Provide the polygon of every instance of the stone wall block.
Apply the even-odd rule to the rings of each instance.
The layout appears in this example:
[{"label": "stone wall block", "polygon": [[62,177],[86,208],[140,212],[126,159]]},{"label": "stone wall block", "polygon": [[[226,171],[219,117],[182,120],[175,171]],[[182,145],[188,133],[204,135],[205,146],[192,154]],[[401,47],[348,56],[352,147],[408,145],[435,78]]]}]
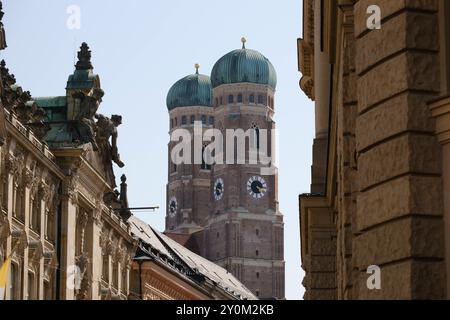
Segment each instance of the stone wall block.
[{"label": "stone wall block", "polygon": [[406,134],[386,142],[375,147],[360,155],[358,162],[358,170],[359,186],[361,191],[385,181],[407,173],[440,174],[441,161],[436,155],[436,150],[438,150],[438,143],[435,137],[430,135],[412,134]]},{"label": "stone wall block", "polygon": [[404,176],[388,183],[380,185],[363,193],[359,193],[356,217],[356,228],[359,232],[372,226],[414,213],[415,214],[437,216],[442,216],[442,204],[440,195],[441,189],[441,179],[438,177],[416,176]]},{"label": "stone wall block", "polygon": [[[354,9],[355,23],[355,36],[360,37],[363,33],[367,32],[367,20],[369,16],[367,13],[367,8],[371,5],[376,5],[380,7],[382,16],[382,20],[386,20],[386,18],[391,16],[400,11],[405,9],[424,10],[422,11],[435,12],[438,8],[438,1],[434,0],[359,0],[355,5]],[[376,32],[380,30],[374,30],[369,32]]]}]

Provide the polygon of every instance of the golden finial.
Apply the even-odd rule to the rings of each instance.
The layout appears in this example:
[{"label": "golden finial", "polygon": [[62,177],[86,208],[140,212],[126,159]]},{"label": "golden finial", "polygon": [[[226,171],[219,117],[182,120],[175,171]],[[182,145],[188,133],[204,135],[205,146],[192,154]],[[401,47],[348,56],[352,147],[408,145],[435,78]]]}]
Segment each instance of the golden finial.
[{"label": "golden finial", "polygon": [[241,41],[243,45],[242,48],[245,49],[245,44],[247,41],[247,40],[244,36],[243,38],[242,36]]},{"label": "golden finial", "polygon": [[196,70],[196,74],[199,74],[199,70],[200,66],[197,62],[195,65]]}]

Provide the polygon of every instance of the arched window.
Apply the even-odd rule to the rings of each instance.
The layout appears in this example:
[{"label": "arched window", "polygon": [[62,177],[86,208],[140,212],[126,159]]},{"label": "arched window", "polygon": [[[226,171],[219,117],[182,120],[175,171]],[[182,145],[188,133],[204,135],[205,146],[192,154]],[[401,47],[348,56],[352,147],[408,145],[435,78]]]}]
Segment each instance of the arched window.
[{"label": "arched window", "polygon": [[194,124],[196,119],[195,116],[196,115],[191,115],[190,120],[190,124]]},{"label": "arched window", "polygon": [[234,96],[233,95],[229,95],[228,98],[228,103],[230,104],[234,103]]},{"label": "arched window", "polygon": [[252,127],[251,127],[254,131],[254,142],[253,146],[257,148],[255,149],[258,150],[260,149],[260,130],[258,126],[254,123],[252,123]]},{"label": "arched window", "polygon": [[185,125],[187,124],[187,117],[186,116],[182,116],[182,123],[180,124]]},{"label": "arched window", "polygon": [[243,101],[243,97],[242,94],[238,94],[237,102],[240,103],[244,102]]},{"label": "arched window", "polygon": [[249,103],[255,103],[255,98],[254,94],[251,94],[249,97]]},{"label": "arched window", "polygon": [[213,126],[214,124],[214,118],[215,117],[211,116],[209,118],[209,125]]},{"label": "arched window", "polygon": [[264,96],[260,95],[258,97],[258,104],[263,104],[263,97]]},{"label": "arched window", "polygon": [[205,154],[206,145],[205,144],[202,148],[202,162],[201,169],[204,170],[211,170],[211,165],[206,163]]},{"label": "arched window", "polygon": [[206,115],[202,115],[201,118],[202,124],[205,125],[206,125],[206,119],[207,119]]}]

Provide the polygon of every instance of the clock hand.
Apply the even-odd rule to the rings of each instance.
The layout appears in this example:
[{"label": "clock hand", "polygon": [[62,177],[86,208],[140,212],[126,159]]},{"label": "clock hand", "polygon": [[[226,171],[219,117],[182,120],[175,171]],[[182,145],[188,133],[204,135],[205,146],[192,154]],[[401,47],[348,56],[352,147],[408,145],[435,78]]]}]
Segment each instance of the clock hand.
[{"label": "clock hand", "polygon": [[266,192],[266,189],[265,188],[257,187],[258,191],[261,192]]}]

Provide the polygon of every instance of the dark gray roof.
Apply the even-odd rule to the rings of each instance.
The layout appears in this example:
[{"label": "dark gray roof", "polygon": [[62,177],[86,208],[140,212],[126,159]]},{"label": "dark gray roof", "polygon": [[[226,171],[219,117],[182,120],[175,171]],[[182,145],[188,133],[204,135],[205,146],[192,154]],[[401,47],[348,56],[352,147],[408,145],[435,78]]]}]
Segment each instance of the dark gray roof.
[{"label": "dark gray roof", "polygon": [[191,271],[184,274],[188,276],[193,272],[203,276],[216,284],[221,289],[234,296],[238,299],[243,299],[254,300],[258,298],[235,277],[225,269],[210,261],[198,255],[187,249],[180,244],[158,231],[154,229],[144,222],[132,215],[129,221],[131,226],[131,232],[143,242],[150,246],[161,254],[165,256],[184,263]]}]

